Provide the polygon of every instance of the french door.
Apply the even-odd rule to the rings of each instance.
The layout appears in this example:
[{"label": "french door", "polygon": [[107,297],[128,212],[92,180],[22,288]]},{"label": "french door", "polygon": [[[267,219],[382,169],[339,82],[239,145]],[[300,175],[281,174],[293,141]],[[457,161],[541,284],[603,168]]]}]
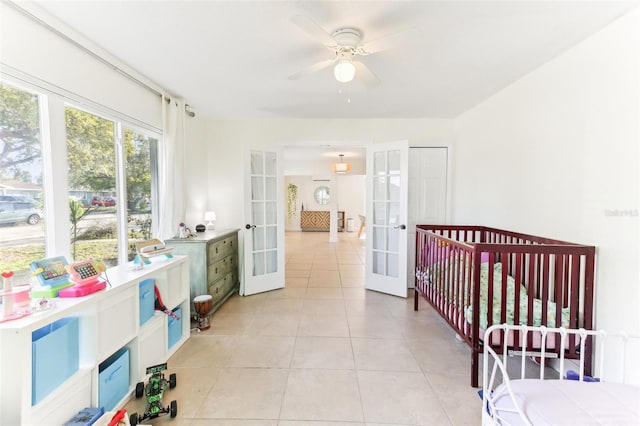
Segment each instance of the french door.
[{"label": "french door", "polygon": [[243,230],[244,236],[244,285],[241,291],[241,295],[249,295],[284,287],[285,280],[284,273],[284,207],[283,198],[284,188],[283,169],[281,163],[282,154],[281,150],[269,150],[249,149],[245,161],[245,226]]},{"label": "french door", "polygon": [[366,288],[372,290],[407,298],[407,211],[408,189],[408,140],[390,143],[374,144],[367,149],[366,217]]}]

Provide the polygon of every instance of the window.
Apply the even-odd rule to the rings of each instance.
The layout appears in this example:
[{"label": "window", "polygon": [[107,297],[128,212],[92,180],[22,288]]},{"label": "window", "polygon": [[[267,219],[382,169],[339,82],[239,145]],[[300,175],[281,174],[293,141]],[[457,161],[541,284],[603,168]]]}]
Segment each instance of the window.
[{"label": "window", "polygon": [[[135,242],[151,238],[153,221],[153,208],[155,197],[151,190],[155,181],[155,156],[157,140],[141,131],[125,128],[122,137],[125,189],[126,197],[118,192],[118,176],[117,129],[121,124],[78,109],[67,107],[65,111],[66,118],[70,216],[71,224],[71,254],[74,259],[99,258],[109,266],[118,265],[120,233],[126,231],[126,260],[132,260],[135,255]],[[126,229],[119,230],[119,214],[126,215]]]},{"label": "window", "polygon": [[[65,255],[69,261],[91,258],[100,259],[110,267],[131,260],[135,254],[135,243],[152,237],[157,223],[157,151],[160,134],[151,127],[102,106],[83,100],[81,109],[73,95],[51,91],[48,85],[14,79],[0,82],[0,243],[0,272],[14,271],[16,284],[33,282],[29,266],[30,262],[47,257]],[[17,86],[38,87],[37,93]],[[41,135],[41,128],[51,130]]]},{"label": "window", "polygon": [[128,245],[128,257],[130,261],[135,255],[135,242],[151,238],[153,226],[153,202],[156,198],[151,188],[157,188],[156,179],[153,165],[156,164],[157,140],[153,138],[125,128],[125,145],[127,201]]},{"label": "window", "polygon": [[0,240],[3,244],[0,248],[0,272],[14,271],[14,283],[18,284],[31,282],[29,264],[32,260],[44,257],[45,251],[45,215],[43,211],[43,171],[39,108],[40,100],[38,95],[4,83],[0,83]]},{"label": "window", "polygon": [[67,107],[65,113],[67,144],[68,183],[69,193],[69,212],[71,235],[71,257],[76,260],[91,258],[98,258],[110,267],[118,264],[118,246],[116,180],[116,164],[114,130],[114,122],[75,108]]}]

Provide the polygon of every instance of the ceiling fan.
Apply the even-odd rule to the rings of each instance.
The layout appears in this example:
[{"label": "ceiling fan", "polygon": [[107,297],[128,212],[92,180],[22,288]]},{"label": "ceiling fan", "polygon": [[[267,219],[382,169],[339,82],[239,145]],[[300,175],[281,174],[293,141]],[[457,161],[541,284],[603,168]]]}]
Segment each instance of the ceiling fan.
[{"label": "ceiling fan", "polygon": [[380,79],[362,62],[354,59],[358,56],[366,56],[392,47],[394,37],[397,33],[377,39],[367,43],[363,43],[361,31],[352,27],[340,28],[330,34],[309,17],[302,15],[295,15],[291,21],[315,39],[334,52],[335,57],[314,64],[300,71],[289,76],[289,80],[296,80],[318,71],[333,66],[335,79],[340,82],[348,82],[356,78],[360,79],[367,87],[374,87],[380,84]]}]

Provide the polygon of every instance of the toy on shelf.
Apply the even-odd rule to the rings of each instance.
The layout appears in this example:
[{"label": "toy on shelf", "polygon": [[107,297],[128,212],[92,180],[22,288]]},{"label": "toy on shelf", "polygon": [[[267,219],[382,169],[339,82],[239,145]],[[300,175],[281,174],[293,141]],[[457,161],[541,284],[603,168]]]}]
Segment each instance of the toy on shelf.
[{"label": "toy on shelf", "polygon": [[105,265],[100,261],[91,259],[74,263],[69,265],[64,255],[56,257],[47,258],[32,262],[30,265],[31,269],[38,280],[39,286],[32,290],[32,297],[52,298],[59,297],[79,297],[94,293],[105,288],[108,282],[102,279],[102,275],[106,270]]},{"label": "toy on shelf", "polygon": [[174,319],[179,319],[179,316],[173,311],[167,308],[165,304],[163,303],[161,295],[158,287],[154,284],[154,292],[155,296],[154,309],[167,315]]},{"label": "toy on shelf", "polygon": [[31,300],[30,293],[31,285],[23,285],[13,286],[13,280],[14,272],[12,271],[2,273],[3,281],[3,287],[0,291],[0,297],[2,297],[3,303],[3,308],[0,314],[0,322],[4,322],[21,318],[31,313],[30,304]]},{"label": "toy on shelf", "polygon": [[0,297],[3,301],[2,306],[2,310],[0,310],[0,323],[18,319],[33,314],[49,310],[55,306],[55,302],[51,299],[44,298],[32,301],[31,292],[32,286],[29,284],[13,285],[14,272],[10,271],[1,273],[3,280],[3,287],[0,291]]},{"label": "toy on shelf", "polygon": [[128,425],[130,424],[127,419],[127,414],[126,410],[123,409],[117,410],[114,415],[113,415],[107,426],[111,426]]},{"label": "toy on shelf", "polygon": [[99,260],[90,259],[78,262],[65,266],[69,275],[69,279],[74,285],[59,291],[59,297],[64,298],[85,296],[96,292],[102,290],[107,287],[107,282],[101,279],[102,273],[106,271],[106,266]]},{"label": "toy on shelf", "polygon": [[173,389],[177,383],[175,372],[169,375],[169,380],[166,380],[162,371],[167,370],[167,364],[163,363],[150,367],[146,369],[147,374],[152,374],[146,386],[143,382],[138,382],[136,386],[135,393],[136,398],[141,398],[144,394],[147,399],[147,406],[145,411],[141,416],[137,413],[132,413],[129,418],[131,426],[136,426],[142,421],[155,418],[165,414],[170,414],[171,419],[177,416],[177,401],[172,400],[168,406],[163,406],[163,399],[164,393],[167,387]]},{"label": "toy on shelf", "polygon": [[87,407],[77,413],[74,417],[64,424],[64,426],[80,426],[93,425],[105,412],[103,407]]},{"label": "toy on shelf", "polygon": [[30,262],[30,267],[34,276],[36,276],[39,285],[32,290],[32,297],[51,298],[57,297],[60,290],[74,285],[69,279],[69,275],[66,269],[68,262],[64,256],[58,256]]},{"label": "toy on shelf", "polygon": [[136,254],[133,260],[133,269],[138,270],[143,269],[145,263],[143,259],[140,255],[141,254]]},{"label": "toy on shelf", "polygon": [[149,259],[156,256],[164,255],[168,258],[174,257],[172,256],[173,247],[169,247],[164,244],[165,243],[158,239],[151,239],[143,241],[136,243],[136,249],[139,256],[143,258],[145,263],[150,263]]}]

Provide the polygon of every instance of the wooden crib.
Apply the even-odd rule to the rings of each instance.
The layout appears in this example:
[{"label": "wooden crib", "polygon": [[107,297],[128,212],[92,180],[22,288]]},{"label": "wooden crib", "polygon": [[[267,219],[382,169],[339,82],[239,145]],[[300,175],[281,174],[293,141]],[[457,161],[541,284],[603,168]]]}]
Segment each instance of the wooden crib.
[{"label": "wooden crib", "polygon": [[[494,324],[518,324],[538,326],[593,329],[594,267],[595,247],[576,244],[482,226],[417,225],[416,240],[415,293],[414,309],[418,310],[419,294],[425,298],[471,348],[471,386],[478,387],[479,357],[483,350],[482,336],[487,328]],[[590,340],[586,345],[585,374],[591,374],[592,361]],[[578,347],[571,345],[565,349],[565,359],[579,359]],[[515,351],[520,350],[517,337],[503,341]]]}]

